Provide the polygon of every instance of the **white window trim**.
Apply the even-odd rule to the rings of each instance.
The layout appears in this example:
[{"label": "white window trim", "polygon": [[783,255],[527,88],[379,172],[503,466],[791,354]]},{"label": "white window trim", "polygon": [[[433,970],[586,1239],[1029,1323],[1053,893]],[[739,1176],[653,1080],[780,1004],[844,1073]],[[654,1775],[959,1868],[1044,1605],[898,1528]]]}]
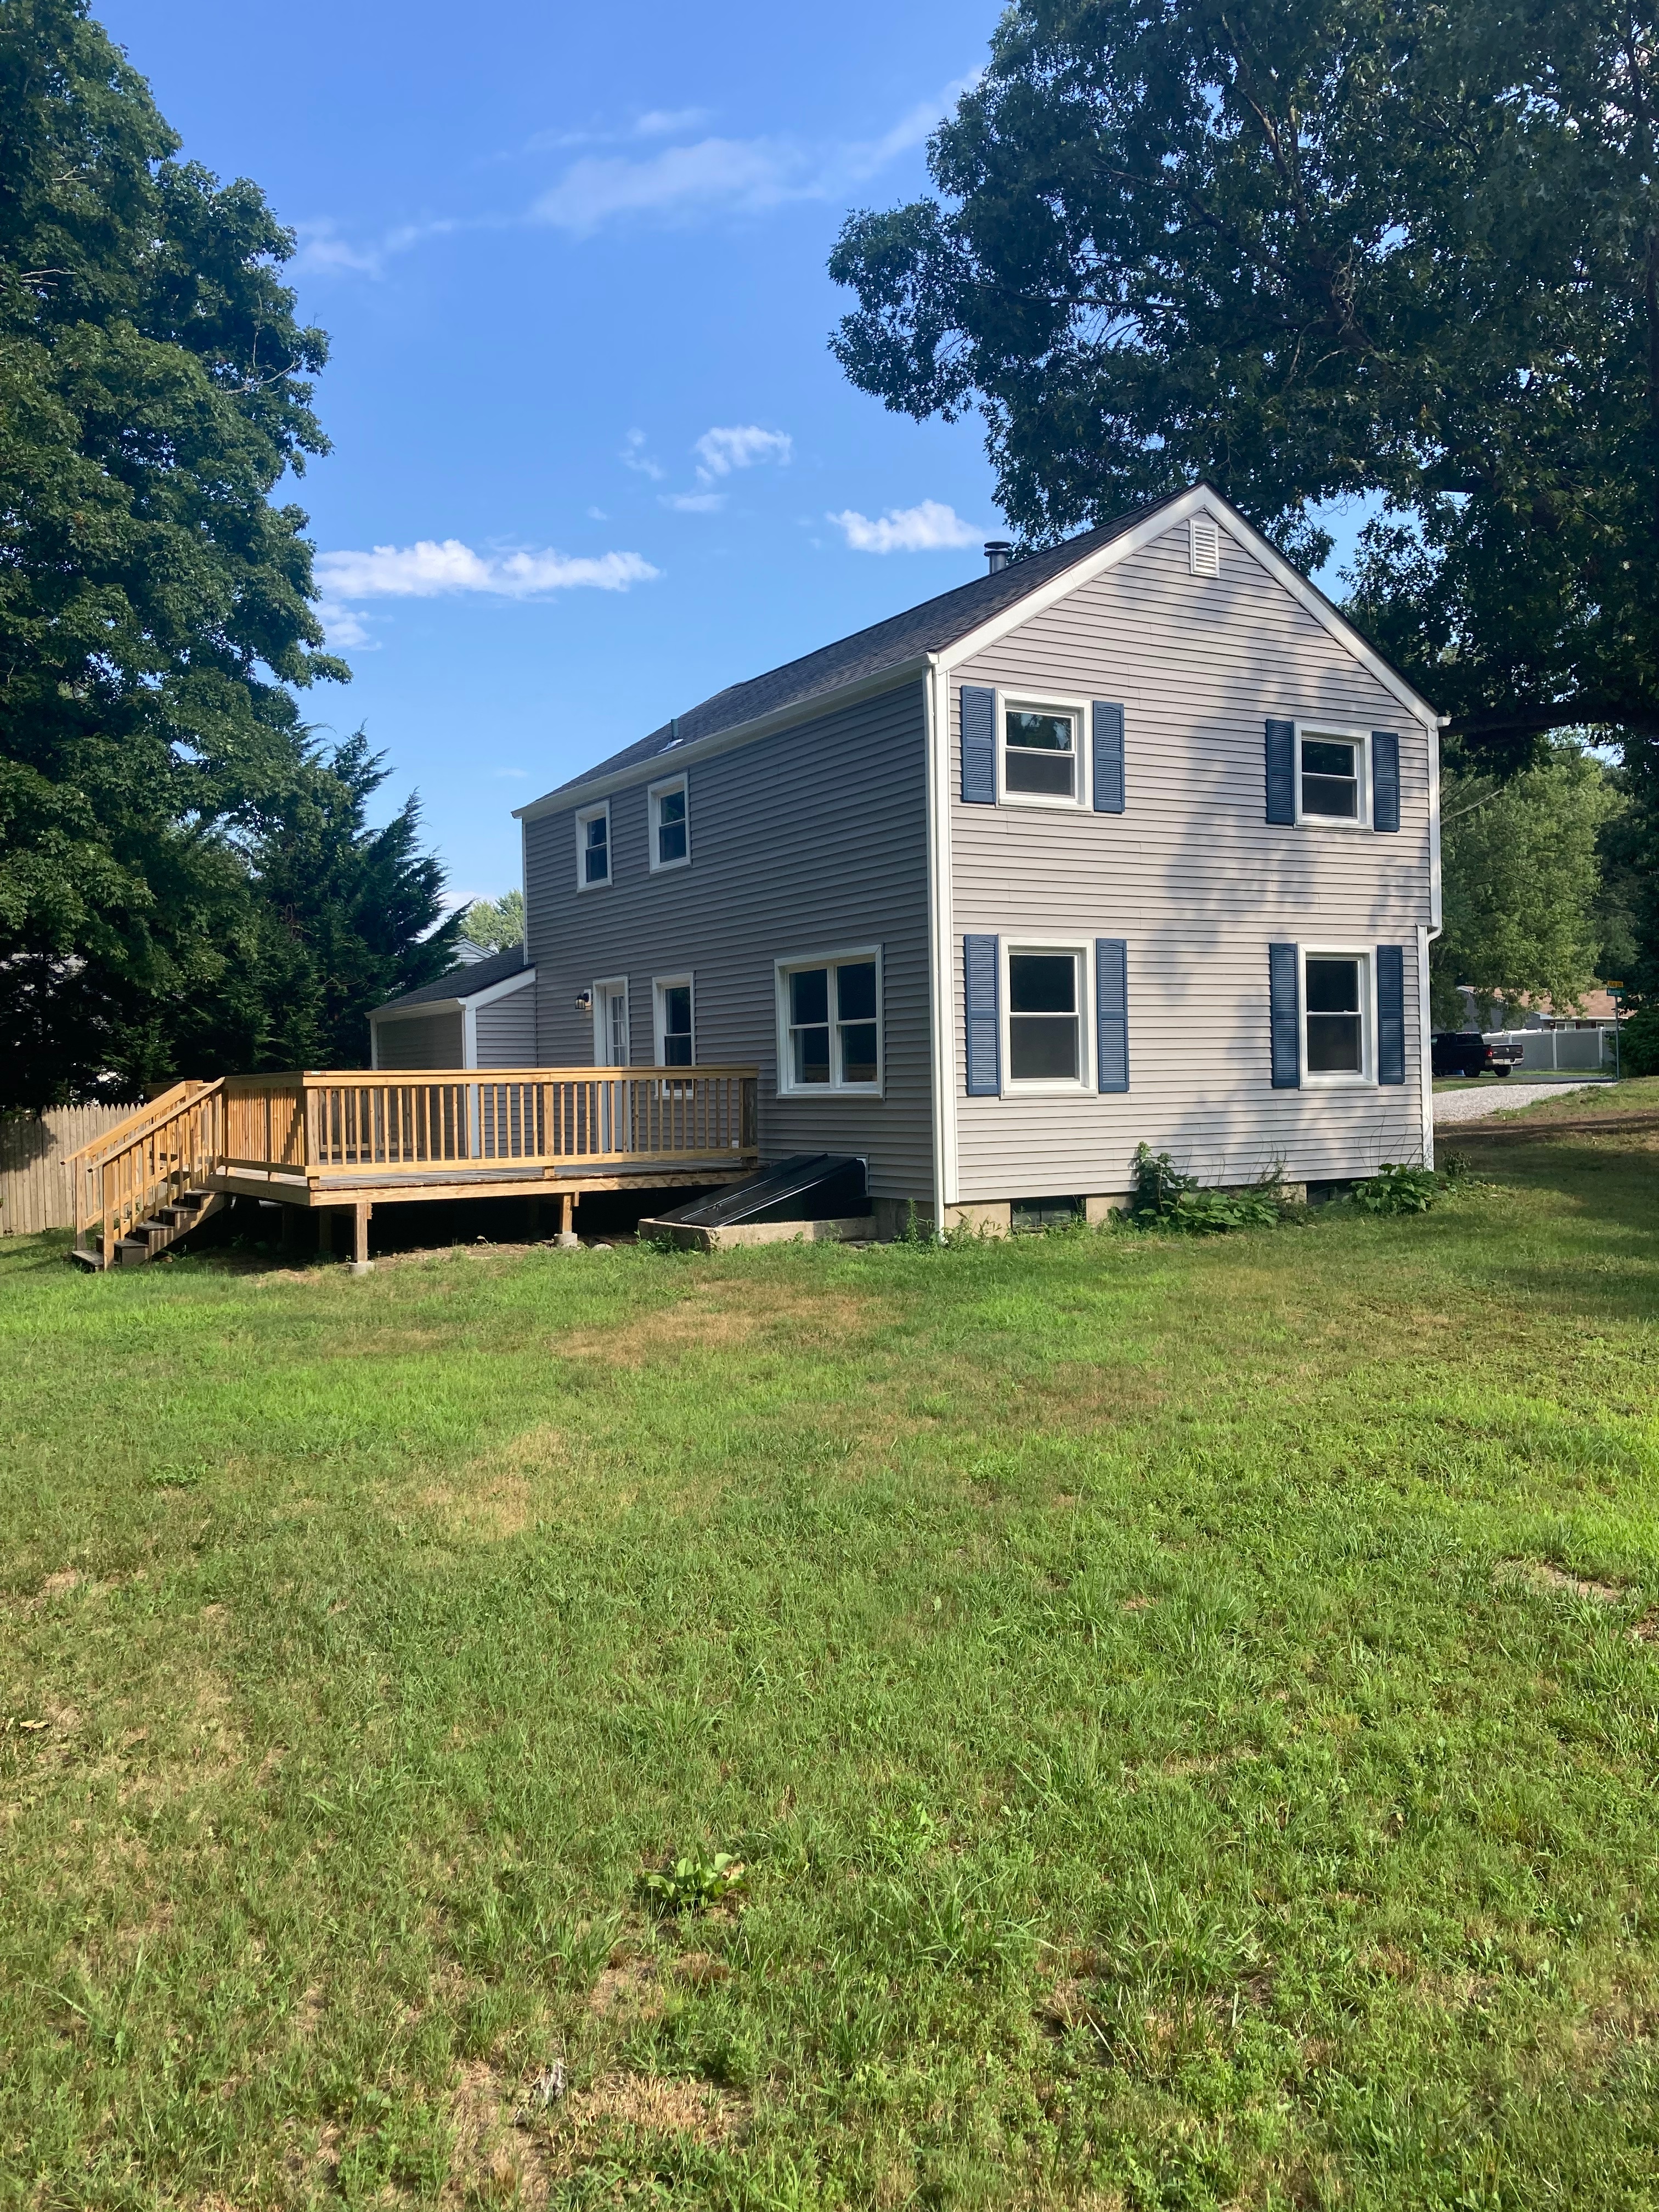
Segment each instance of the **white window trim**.
[{"label": "white window trim", "polygon": [[[885,1075],[884,964],[882,945],[876,944],[799,955],[775,961],[775,991],[777,1030],[777,1094],[781,1099],[818,1099],[828,1097],[870,1098],[884,1097]],[[872,1084],[795,1085],[791,1076],[788,978],[793,972],[821,967],[829,968],[873,960],[876,975],[877,1080]],[[829,1018],[833,1037],[837,1021],[832,999]]]},{"label": "white window trim", "polygon": [[[577,888],[579,893],[610,887],[614,878],[614,845],[610,799],[602,801],[577,810],[575,813],[575,858]],[[592,882],[586,880],[585,829],[588,822],[601,817],[605,819],[606,825],[606,854],[607,872],[603,879]]]},{"label": "white window trim", "polygon": [[[1094,948],[1092,940],[1010,939],[1000,939],[999,988],[1002,1096],[1022,1097],[1052,1096],[1074,1099],[1092,1091],[1094,1079]],[[1078,959],[1079,982],[1077,1017],[1079,1033],[1079,1073],[1077,1079],[1014,1079],[1012,1070],[1011,955],[1029,953],[1074,955]]]},{"label": "white window trim", "polygon": [[[1303,1087],[1321,1090],[1369,1090],[1377,1088],[1376,1060],[1376,980],[1374,952],[1370,946],[1311,945],[1298,946],[1298,979],[1300,1078]],[[1362,1070],[1359,1073],[1310,1072],[1309,1062],[1307,1026],[1309,1016],[1306,969],[1309,959],[1351,958],[1359,962],[1361,969],[1360,1002]]]},{"label": "white window trim", "polygon": [[[1057,694],[998,690],[995,695],[995,731],[998,804],[1074,812],[1089,811],[1091,802],[1091,776],[1092,748],[1089,701]],[[1077,736],[1075,793],[1072,798],[1009,791],[1006,773],[1006,716],[1009,711],[1060,713],[1073,716]]]},{"label": "white window trim", "polygon": [[664,999],[665,992],[672,988],[684,987],[689,992],[691,1022],[691,1066],[696,1066],[696,1006],[694,970],[653,977],[653,1030],[654,1064],[659,1068],[666,1066],[665,1047],[665,1037]]},{"label": "white window trim", "polygon": [[[1347,833],[1370,829],[1371,805],[1370,732],[1334,722],[1312,719],[1294,722],[1294,759],[1295,817],[1297,825]],[[1304,732],[1316,739],[1325,737],[1355,744],[1358,748],[1358,816],[1352,820],[1322,814],[1304,814],[1302,803],[1302,744]]]},{"label": "white window trim", "polygon": [[[683,772],[652,783],[647,787],[648,861],[650,873],[668,872],[691,865],[691,836],[689,797],[689,776]],[[662,797],[677,791],[685,794],[686,854],[676,860],[663,861],[659,859],[659,803]]]},{"label": "white window trim", "polygon": [[[631,1006],[628,978],[624,975],[595,980],[591,986],[593,1029],[593,1065],[599,1068],[631,1065]],[[619,991],[623,997],[624,1038],[628,1058],[620,1063],[611,1061],[605,1056],[609,1049],[608,1023],[608,995]]]}]

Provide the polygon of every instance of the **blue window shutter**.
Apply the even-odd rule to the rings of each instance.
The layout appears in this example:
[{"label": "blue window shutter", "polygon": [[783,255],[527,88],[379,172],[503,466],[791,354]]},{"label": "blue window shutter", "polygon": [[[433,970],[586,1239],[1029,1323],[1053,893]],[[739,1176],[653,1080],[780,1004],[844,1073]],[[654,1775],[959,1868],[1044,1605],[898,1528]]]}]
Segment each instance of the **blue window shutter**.
[{"label": "blue window shutter", "polygon": [[1377,832],[1399,832],[1400,825],[1399,736],[1396,732],[1374,732],[1371,739],[1372,770],[1372,827]]},{"label": "blue window shutter", "polygon": [[969,1096],[998,1096],[1000,1091],[999,981],[999,939],[995,935],[969,935],[963,937],[966,1066],[966,1090]]},{"label": "blue window shutter", "polygon": [[1405,1081],[1404,948],[1399,945],[1379,945],[1376,949],[1377,1056],[1378,1082],[1383,1085],[1403,1085]]},{"label": "blue window shutter", "polygon": [[962,773],[962,797],[964,803],[996,804],[995,695],[994,690],[963,686],[961,691]]},{"label": "blue window shutter", "polygon": [[1272,943],[1268,945],[1270,969],[1270,1012],[1272,1086],[1277,1088],[1300,1087],[1300,1031],[1297,947],[1294,944]]},{"label": "blue window shutter", "polygon": [[1093,811],[1121,814],[1125,812],[1124,710],[1121,705],[1096,700],[1092,705],[1093,763]]},{"label": "blue window shutter", "polygon": [[1291,721],[1268,719],[1266,723],[1266,819],[1268,823],[1293,825],[1296,818],[1295,797],[1295,726]]},{"label": "blue window shutter", "polygon": [[1097,939],[1096,964],[1097,1029],[1097,1086],[1101,1093],[1127,1092],[1129,1088],[1127,1026],[1127,945],[1124,940]]}]

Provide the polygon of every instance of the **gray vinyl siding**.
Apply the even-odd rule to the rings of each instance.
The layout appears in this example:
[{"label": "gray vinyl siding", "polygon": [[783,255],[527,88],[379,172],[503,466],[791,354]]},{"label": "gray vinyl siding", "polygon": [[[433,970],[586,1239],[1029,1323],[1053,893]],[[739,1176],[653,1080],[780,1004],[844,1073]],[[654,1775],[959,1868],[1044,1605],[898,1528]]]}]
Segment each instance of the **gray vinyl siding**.
[{"label": "gray vinyl siding", "polygon": [[538,1066],[534,987],[532,979],[527,976],[523,987],[476,1010],[477,1064],[479,1067],[521,1068]]},{"label": "gray vinyl siding", "polygon": [[[951,672],[952,960],[958,1187],[962,1201],[1121,1191],[1129,1186],[1132,1152],[1142,1138],[1210,1182],[1249,1181],[1279,1160],[1293,1180],[1345,1177],[1421,1155],[1421,1030],[1415,930],[1431,921],[1430,738],[1424,728],[1224,529],[1219,579],[1191,576],[1184,521]],[[960,948],[963,932],[1081,945],[1102,937],[1127,939],[1130,1090],[1121,1096],[966,1097]],[[1346,1091],[1270,1087],[1267,945],[1275,939],[1344,950],[1395,942],[1405,948],[1407,1080],[1403,1085]],[[1123,703],[1127,807],[1122,815],[960,803],[960,691],[962,683]],[[1264,720],[1316,718],[1400,734],[1401,828],[1397,835],[1265,823]]]},{"label": "gray vinyl siding", "polygon": [[464,1017],[459,1010],[425,1015],[411,1015],[376,1023],[379,1066],[383,1070],[457,1068],[464,1065]]},{"label": "gray vinyl siding", "polygon": [[[927,1201],[932,1190],[925,731],[923,687],[915,681],[689,767],[691,866],[652,875],[647,865],[647,782],[673,771],[673,757],[652,762],[637,783],[611,796],[611,884],[578,892],[574,810],[565,809],[526,823],[528,952],[536,967],[537,1037],[543,1064],[584,1067],[594,1063],[592,1021],[574,1002],[598,980],[628,976],[633,1065],[654,1062],[653,977],[693,974],[696,1061],[759,1066],[759,1143],[764,1158],[818,1149],[867,1155],[874,1194]],[[775,962],[870,945],[883,948],[884,1090],[882,1097],[778,1097]]]}]

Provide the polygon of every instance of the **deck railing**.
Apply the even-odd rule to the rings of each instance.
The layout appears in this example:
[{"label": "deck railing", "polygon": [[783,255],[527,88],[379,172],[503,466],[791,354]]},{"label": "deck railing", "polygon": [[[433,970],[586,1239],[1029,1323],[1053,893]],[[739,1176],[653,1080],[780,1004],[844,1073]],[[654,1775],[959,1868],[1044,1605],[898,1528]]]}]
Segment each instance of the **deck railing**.
[{"label": "deck railing", "polygon": [[216,1172],[223,1156],[223,1085],[189,1081],[176,1085],[71,1155],[65,1164],[74,1179],[76,1238],[82,1245],[95,1224],[100,1225],[105,1265],[112,1262],[115,1245],[137,1224]]},{"label": "deck railing", "polygon": [[559,1170],[744,1161],[757,1154],[758,1072],[751,1066],[643,1069],[314,1072],[181,1084],[71,1157],[80,1237],[100,1223],[106,1262],[131,1226],[190,1187],[263,1177],[274,1189],[303,1182],[313,1193],[365,1181],[440,1181],[447,1169],[464,1180],[489,1167],[556,1174]]}]

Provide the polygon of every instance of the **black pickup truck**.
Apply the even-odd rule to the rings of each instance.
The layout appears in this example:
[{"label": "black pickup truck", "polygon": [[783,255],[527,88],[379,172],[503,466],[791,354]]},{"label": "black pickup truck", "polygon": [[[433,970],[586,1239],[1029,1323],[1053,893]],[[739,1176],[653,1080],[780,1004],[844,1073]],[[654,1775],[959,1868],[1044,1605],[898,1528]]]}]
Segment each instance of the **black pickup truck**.
[{"label": "black pickup truck", "polygon": [[1436,1078],[1458,1076],[1474,1078],[1486,1073],[1506,1078],[1522,1058],[1522,1047],[1508,1040],[1492,1043],[1479,1032],[1440,1031],[1433,1033],[1431,1047],[1432,1073]]}]

